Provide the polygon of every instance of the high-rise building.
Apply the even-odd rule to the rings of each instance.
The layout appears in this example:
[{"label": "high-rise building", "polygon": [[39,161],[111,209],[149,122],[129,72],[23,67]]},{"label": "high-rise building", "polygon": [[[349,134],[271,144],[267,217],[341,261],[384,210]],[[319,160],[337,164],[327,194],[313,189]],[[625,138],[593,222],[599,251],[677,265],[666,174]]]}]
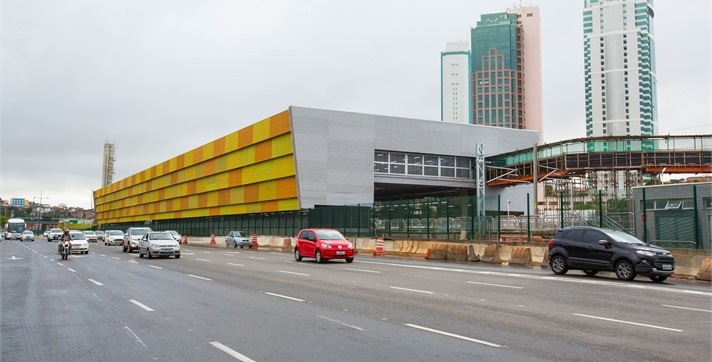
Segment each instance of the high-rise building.
[{"label": "high-rise building", "polygon": [[520,129],[539,130],[539,143],[543,141],[540,26],[539,7],[510,8],[504,13],[484,14],[471,31],[472,82],[472,119],[474,124]]},{"label": "high-rise building", "polygon": [[115,145],[107,141],[104,145],[103,163],[102,172],[102,187],[111,184],[113,181],[114,170],[115,154]]},{"label": "high-rise building", "polygon": [[471,95],[470,91],[471,77],[471,61],[470,46],[468,42],[447,42],[445,51],[441,52],[441,121],[470,124],[471,122]]},{"label": "high-rise building", "polygon": [[653,0],[584,0],[585,6],[583,13],[584,33],[584,41],[586,124],[586,136],[656,135],[658,131],[655,61]]}]

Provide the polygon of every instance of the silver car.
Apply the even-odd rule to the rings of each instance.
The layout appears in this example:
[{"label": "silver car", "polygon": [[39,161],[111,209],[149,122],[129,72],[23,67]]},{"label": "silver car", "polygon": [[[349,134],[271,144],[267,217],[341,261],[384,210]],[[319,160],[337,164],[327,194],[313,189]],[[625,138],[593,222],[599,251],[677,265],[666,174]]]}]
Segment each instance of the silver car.
[{"label": "silver car", "polygon": [[237,248],[239,245],[241,249],[242,248],[247,245],[251,250],[252,246],[252,242],[250,237],[243,231],[232,231],[226,236],[225,243],[226,241],[226,247],[234,246],[232,247]]},{"label": "silver car", "polygon": [[88,242],[97,242],[97,236],[96,232],[89,230],[83,232]]},{"label": "silver car", "polygon": [[164,256],[166,257],[173,256],[177,259],[180,258],[181,245],[173,238],[173,236],[166,232],[148,232],[142,236],[139,242],[139,246],[138,250],[140,259],[145,255],[150,259],[155,256],[158,257]]}]

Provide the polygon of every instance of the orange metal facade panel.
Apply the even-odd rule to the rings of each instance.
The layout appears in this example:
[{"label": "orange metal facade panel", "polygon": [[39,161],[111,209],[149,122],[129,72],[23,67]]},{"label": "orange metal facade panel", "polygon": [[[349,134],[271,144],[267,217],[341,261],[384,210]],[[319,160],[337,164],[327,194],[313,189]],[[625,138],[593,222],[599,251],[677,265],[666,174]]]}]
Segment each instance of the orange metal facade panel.
[{"label": "orange metal facade panel", "polygon": [[253,126],[249,126],[239,131],[238,132],[238,148],[241,148],[246,147],[252,144],[253,142]]},{"label": "orange metal facade panel", "polygon": [[271,117],[270,120],[270,137],[274,137],[291,131],[290,119],[288,110]]},{"label": "orange metal facade panel", "polygon": [[272,156],[272,144],[271,140],[259,143],[255,147],[255,163],[270,159]]},{"label": "orange metal facade panel", "polygon": [[249,185],[245,185],[244,190],[244,202],[246,203],[250,203],[254,202],[259,201],[259,184],[251,184]]}]

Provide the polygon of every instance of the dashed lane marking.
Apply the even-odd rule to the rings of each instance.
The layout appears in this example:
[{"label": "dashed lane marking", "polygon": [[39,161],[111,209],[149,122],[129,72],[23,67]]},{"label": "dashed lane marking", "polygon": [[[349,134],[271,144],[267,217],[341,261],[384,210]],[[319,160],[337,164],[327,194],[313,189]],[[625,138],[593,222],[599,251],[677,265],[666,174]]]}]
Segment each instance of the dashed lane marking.
[{"label": "dashed lane marking", "polygon": [[235,358],[243,362],[255,362],[255,361],[244,355],[228,347],[217,341],[212,341],[214,342],[210,342],[210,344],[222,351]]},{"label": "dashed lane marking", "polygon": [[407,326],[418,329],[451,337],[463,340],[480,344],[496,348],[502,347],[501,345],[489,342],[468,337],[456,334],[438,330],[430,328],[412,324],[404,324]]}]

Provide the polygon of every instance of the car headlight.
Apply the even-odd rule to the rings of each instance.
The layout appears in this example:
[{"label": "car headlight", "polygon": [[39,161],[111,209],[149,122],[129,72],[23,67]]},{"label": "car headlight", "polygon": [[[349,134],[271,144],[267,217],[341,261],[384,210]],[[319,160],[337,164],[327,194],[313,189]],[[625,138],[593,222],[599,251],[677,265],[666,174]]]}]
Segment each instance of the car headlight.
[{"label": "car headlight", "polygon": [[331,247],[331,245],[327,243],[323,243],[323,241],[321,245],[322,247],[322,248],[326,249],[330,249]]},{"label": "car headlight", "polygon": [[150,247],[152,249],[158,249],[161,247],[157,244],[151,244]]},{"label": "car headlight", "polygon": [[654,257],[656,254],[655,252],[649,251],[640,250],[636,250],[636,254],[637,252],[638,254],[650,257]]}]

